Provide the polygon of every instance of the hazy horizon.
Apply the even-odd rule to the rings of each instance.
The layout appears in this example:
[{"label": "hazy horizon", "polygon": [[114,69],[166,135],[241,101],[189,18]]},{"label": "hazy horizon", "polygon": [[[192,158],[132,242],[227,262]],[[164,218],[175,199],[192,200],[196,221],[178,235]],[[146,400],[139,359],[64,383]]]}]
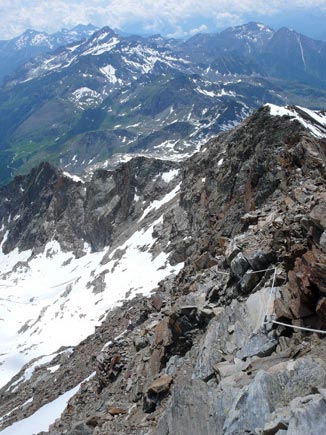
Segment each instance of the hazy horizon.
[{"label": "hazy horizon", "polygon": [[0,30],[0,40],[11,39],[30,29],[52,33],[59,31],[63,28],[71,29],[77,25],[90,23],[100,28],[106,25],[125,33],[146,35],[159,33],[164,37],[187,38],[197,33],[205,33],[218,32],[226,28],[243,24],[253,21],[262,23],[276,30],[281,27],[287,27],[312,38],[326,40],[326,0],[314,0],[309,2],[309,6],[300,0],[291,0],[285,3],[280,0],[272,0],[267,3],[265,0],[254,1],[250,0],[222,0],[217,3],[213,0],[204,0],[200,3],[194,0],[185,0],[178,2],[171,0],[158,0],[154,3],[148,0],[137,2],[133,0],[73,0],[67,4],[62,0],[50,0],[45,3],[34,0],[2,0],[0,6],[3,25]]}]

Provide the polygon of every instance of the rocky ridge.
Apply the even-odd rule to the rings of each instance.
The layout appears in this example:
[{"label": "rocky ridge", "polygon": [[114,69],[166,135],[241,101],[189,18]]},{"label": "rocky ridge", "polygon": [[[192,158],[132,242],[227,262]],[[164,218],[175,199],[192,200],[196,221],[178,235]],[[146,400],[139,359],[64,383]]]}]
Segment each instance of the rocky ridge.
[{"label": "rocky ridge", "polygon": [[[149,298],[137,297],[110,311],[95,332],[67,353],[63,350],[50,362],[35,368],[29,380],[14,384],[21,378],[22,371],[1,390],[1,411],[3,428],[22,418],[37,414],[37,409],[80,383],[82,388],[70,400],[60,419],[53,423],[47,433],[54,435],[127,434],[139,435],[198,434],[322,434],[326,399],[326,351],[324,335],[271,323],[275,321],[295,326],[326,330],[326,245],[325,138],[316,136],[291,115],[271,116],[271,107],[263,107],[234,129],[211,140],[196,154],[183,163],[175,184],[181,181],[180,191],[173,201],[166,203],[161,221],[152,229],[157,249],[165,249],[172,264],[185,263],[180,271],[163,279]],[[101,228],[118,238],[128,215],[133,222],[132,208],[122,206],[129,190],[121,189],[126,178],[118,175],[145,170],[156,163],[130,161],[109,175],[120,182],[115,185],[121,199],[116,218],[117,226],[112,231],[110,213],[101,223]],[[63,213],[55,222],[60,231],[49,230],[43,237],[55,236],[64,247],[65,232],[77,240],[80,234],[71,230]],[[43,227],[52,207],[44,194],[40,199],[45,211],[40,214],[38,228]],[[8,251],[18,243],[13,226],[3,246]],[[108,172],[94,173],[95,186],[104,176],[106,186],[110,184]],[[94,250],[101,248],[101,230],[96,237],[88,238]],[[78,228],[94,227],[94,220],[85,218],[83,226],[78,220]],[[138,185],[137,195],[143,195],[148,186],[145,175],[143,184]],[[69,193],[83,183],[69,179]],[[45,165],[46,170],[55,178],[56,170]],[[20,240],[21,248],[28,246],[28,237]],[[18,193],[20,185],[17,178],[13,183]],[[82,255],[74,241],[75,254]],[[110,200],[104,196],[100,205]]]}]

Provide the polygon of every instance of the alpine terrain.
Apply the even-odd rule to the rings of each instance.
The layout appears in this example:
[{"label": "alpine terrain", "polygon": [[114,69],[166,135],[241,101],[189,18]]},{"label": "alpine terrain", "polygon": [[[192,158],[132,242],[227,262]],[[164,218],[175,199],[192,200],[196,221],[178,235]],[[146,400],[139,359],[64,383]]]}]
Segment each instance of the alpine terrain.
[{"label": "alpine terrain", "polygon": [[79,25],[71,29],[63,29],[60,31],[50,35],[45,32],[41,32],[29,29],[25,31],[22,35],[10,40],[0,40],[0,55],[1,59],[0,72],[0,83],[2,83],[9,75],[26,62],[37,56],[74,42],[82,40],[91,36],[97,29],[96,26],[91,25]]},{"label": "alpine terrain", "polygon": [[90,174],[97,168],[111,169],[132,155],[166,158],[177,160],[187,157],[214,135],[235,126],[261,105],[268,103],[279,105],[295,104],[313,109],[323,109],[326,102],[326,42],[317,41],[285,28],[276,31],[260,23],[250,23],[227,29],[221,33],[196,35],[185,41],[166,38],[156,35],[148,37],[120,35],[108,27],[96,30],[93,26],[82,27],[52,35],[36,34],[30,31],[14,40],[0,43],[1,68],[0,75],[8,74],[0,90],[0,184],[5,185],[16,175],[26,174],[43,161],[47,161],[75,175]]},{"label": "alpine terrain", "polygon": [[[2,154],[22,165],[56,154],[61,167],[42,161],[27,173],[16,176],[0,188],[1,261],[0,282],[0,380],[0,435],[230,435],[243,434],[314,435],[324,433],[326,404],[326,112],[292,105],[265,104],[233,128],[228,130],[264,99],[284,100],[285,67],[268,61],[265,50],[276,48],[280,33],[251,25],[244,35],[241,29],[229,30],[219,35],[200,35],[184,43],[160,39],[120,38],[107,29],[97,32],[91,39],[30,62],[1,90],[2,117],[6,122]],[[323,83],[323,75],[310,68],[324,48],[292,33],[288,43],[302,44],[305,66],[296,64],[299,81],[292,87],[295,98],[305,98],[303,90]],[[125,151],[136,153],[115,164],[90,165],[88,158],[100,161],[100,149],[125,142]],[[217,74],[216,58],[228,69],[242,64],[234,59],[243,55],[243,74],[227,71]],[[228,41],[230,51],[222,62],[215,39]],[[254,60],[262,56],[265,78],[257,79]],[[4,105],[11,105],[22,118],[18,124]],[[216,48],[215,61],[204,54],[212,44]],[[185,154],[197,147],[199,151],[181,159],[175,158],[178,150]],[[55,139],[39,145],[45,129]],[[200,141],[213,132],[221,132],[198,148]],[[81,89],[81,75],[88,74]],[[161,139],[145,141],[152,134]],[[324,98],[320,90],[316,105]],[[274,52],[286,57],[286,50]],[[279,78],[271,78],[271,68]]]}]

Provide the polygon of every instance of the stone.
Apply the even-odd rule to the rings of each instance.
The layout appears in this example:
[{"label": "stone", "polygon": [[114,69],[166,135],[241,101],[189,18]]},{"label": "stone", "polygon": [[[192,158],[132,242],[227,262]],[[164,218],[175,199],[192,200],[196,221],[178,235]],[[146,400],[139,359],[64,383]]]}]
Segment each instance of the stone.
[{"label": "stone", "polygon": [[148,340],[146,336],[138,336],[134,338],[134,345],[137,352],[144,348],[148,346]]},{"label": "stone", "polygon": [[172,377],[168,375],[163,375],[151,383],[147,390],[148,393],[152,394],[156,394],[158,395],[164,393],[168,391],[172,382]]},{"label": "stone", "polygon": [[108,409],[108,413],[112,416],[120,415],[128,413],[127,412],[127,410],[120,407],[111,407],[109,408]]},{"label": "stone", "polygon": [[252,336],[249,340],[236,354],[237,357],[241,359],[245,359],[252,356],[265,357],[271,355],[275,350],[277,346],[278,342],[275,338],[270,338],[264,333],[259,333]]},{"label": "stone", "polygon": [[237,255],[231,262],[230,267],[232,272],[236,277],[241,278],[249,268],[250,266],[247,260],[244,255],[240,251]]},{"label": "stone", "polygon": [[316,258],[316,262],[312,263],[311,266],[311,274],[310,279],[318,288],[319,292],[325,295],[326,295],[326,258],[325,256],[321,256],[318,258]]},{"label": "stone", "polygon": [[[200,379],[204,380],[209,379],[214,375],[214,366],[218,363],[226,359],[228,355],[239,352],[242,349],[246,349],[242,356],[244,358],[252,353],[258,352],[268,353],[275,349],[274,339],[268,338],[264,335],[259,335],[258,333],[262,327],[266,313],[268,309],[268,301],[270,301],[270,288],[263,288],[263,289],[251,295],[246,302],[242,303],[234,301],[226,308],[222,308],[210,322],[207,327],[206,333],[199,345],[198,355],[194,370],[192,375],[193,379]],[[263,343],[267,347],[262,350],[258,349]],[[229,334],[229,326],[232,325],[233,332]],[[256,334],[258,338],[253,338]],[[257,345],[254,344],[257,339]]]},{"label": "stone", "polygon": [[320,238],[319,244],[324,253],[326,253],[326,229],[322,234]]},{"label": "stone", "polygon": [[274,435],[279,433],[279,431],[283,430],[287,430],[288,426],[288,422],[290,417],[290,411],[289,407],[284,407],[286,408],[277,408],[277,410],[271,414],[269,419],[267,423],[266,423],[262,432],[263,435]]},{"label": "stone", "polygon": [[285,287],[280,290],[280,297],[275,299],[274,304],[274,313],[277,321],[278,320],[293,319],[294,317],[289,307],[289,302],[291,299],[291,294],[288,288],[286,287]]},{"label": "stone", "polygon": [[205,252],[194,261],[196,268],[199,272],[200,270],[210,268],[218,264],[218,260],[212,256],[209,252]]},{"label": "stone", "polygon": [[94,428],[102,423],[103,421],[102,417],[98,415],[99,416],[93,416],[86,421],[86,425],[90,427]]},{"label": "stone", "polygon": [[179,435],[188,435],[192,434],[201,435],[223,435],[223,423],[230,407],[237,393],[237,389],[226,387],[223,391],[219,392],[213,387],[199,380],[191,380],[185,385],[174,389],[170,405],[161,417],[157,427],[151,433],[151,435],[168,435],[172,434]]},{"label": "stone", "polygon": [[323,298],[320,298],[316,306],[316,312],[318,316],[319,320],[319,328],[326,330],[326,297],[321,297]]},{"label": "stone", "polygon": [[297,360],[278,364],[270,368],[267,372],[263,371],[259,371],[252,382],[248,386],[244,387],[234,402],[224,423],[224,435],[233,435],[239,433],[253,432],[260,428],[262,430],[270,418],[271,413],[275,411],[277,408],[286,406],[289,402],[295,398],[309,394],[312,388],[324,387],[326,380],[326,371],[323,361],[317,362],[308,357]]},{"label": "stone", "polygon": [[173,380],[171,376],[165,374],[161,376],[150,384],[143,399],[143,408],[144,412],[149,413],[154,412],[156,408],[169,391],[170,390],[170,386]]},{"label": "stone", "polygon": [[326,202],[322,202],[320,203],[314,207],[309,216],[316,226],[318,226],[323,232],[326,228]]},{"label": "stone", "polygon": [[248,270],[250,271],[245,272],[241,279],[239,283],[240,292],[246,294],[250,293],[259,282],[263,274],[264,273],[253,273],[255,272]]},{"label": "stone", "polygon": [[295,435],[299,434],[312,435],[325,433],[325,426],[326,404],[325,395],[319,394],[314,395],[310,395],[303,398],[300,397],[292,401],[290,405],[291,409],[291,417],[289,421],[289,425],[287,431],[287,435]]},{"label": "stone", "polygon": [[227,246],[225,251],[225,255],[227,263],[230,265],[232,261],[241,251],[239,247],[233,242],[235,241],[230,241],[230,242]]},{"label": "stone", "polygon": [[161,296],[157,294],[153,294],[150,299],[151,303],[155,309],[155,310],[159,312],[164,304],[164,301]]},{"label": "stone", "polygon": [[234,362],[224,361],[214,365],[214,370],[216,377],[217,381],[220,382],[226,378],[227,378],[231,377],[235,379],[239,377],[243,376],[243,371],[245,371],[249,364],[249,363],[242,361],[237,358],[235,358]]},{"label": "stone", "polygon": [[92,435],[94,426],[89,426],[89,428],[86,424],[82,423],[77,423],[71,431],[69,431],[67,435]]},{"label": "stone", "polygon": [[258,251],[253,251],[249,252],[245,251],[245,256],[251,268],[255,271],[267,269],[270,264],[272,263],[274,255],[271,251],[266,253],[265,252],[261,250],[256,250]]},{"label": "stone", "polygon": [[108,385],[114,381],[119,375],[122,370],[123,366],[122,358],[119,353],[112,353],[112,354],[108,351],[102,351],[96,358],[96,372],[99,383],[99,390],[101,390]]},{"label": "stone", "polygon": [[155,332],[154,343],[156,346],[160,346],[160,345],[164,346],[168,346],[172,341],[172,334],[169,323],[170,321],[169,317],[165,317],[155,328]]},{"label": "stone", "polygon": [[246,225],[253,225],[257,224],[259,216],[260,215],[254,212],[249,212],[247,213],[241,217],[241,223],[242,223]]}]

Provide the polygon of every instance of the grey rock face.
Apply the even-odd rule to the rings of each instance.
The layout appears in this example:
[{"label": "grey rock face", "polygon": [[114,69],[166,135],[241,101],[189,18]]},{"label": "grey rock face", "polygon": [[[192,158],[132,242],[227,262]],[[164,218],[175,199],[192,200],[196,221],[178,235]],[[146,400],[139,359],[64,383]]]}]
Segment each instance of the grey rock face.
[{"label": "grey rock face", "polygon": [[312,395],[301,398],[294,399],[291,403],[291,416],[287,432],[287,435],[306,434],[308,435],[321,434],[325,432],[326,399],[326,398],[324,389],[323,394]]},{"label": "grey rock face", "polygon": [[230,306],[220,311],[209,324],[205,336],[202,341],[199,348],[198,357],[193,374],[193,378],[205,379],[209,378],[214,372],[214,365],[226,359],[228,355],[234,354],[239,358],[244,359],[255,355],[260,356],[265,356],[273,352],[278,342],[274,338],[270,338],[261,332],[264,316],[269,295],[268,290],[264,289],[265,290],[253,295],[244,303],[240,304],[233,301]]},{"label": "grey rock face", "polygon": [[326,373],[325,366],[323,362],[318,363],[308,358],[305,358],[295,362],[282,363],[269,370],[269,372],[259,372],[252,383],[241,392],[233,404],[228,416],[224,424],[224,431],[225,435],[233,435],[238,434],[245,430],[254,432],[256,430],[263,427],[269,416],[276,408],[283,404],[284,405],[296,397],[307,395],[313,387],[324,386],[326,381]]},{"label": "grey rock face", "polygon": [[254,356],[256,355],[260,357],[264,357],[269,355],[273,353],[276,348],[278,341],[274,338],[269,338],[264,332],[260,332],[250,337],[249,341],[242,347],[242,349],[237,352],[236,355],[238,358],[243,359]]},{"label": "grey rock face", "polygon": [[[163,196],[168,191],[170,186],[159,179],[161,174],[177,167],[176,163],[144,158],[140,157],[123,164],[114,171],[99,170],[94,173],[92,179],[85,183],[77,182],[66,176],[49,164],[45,163],[36,168],[27,176],[16,177],[9,185],[0,188],[0,219],[9,233],[3,248],[4,252],[10,252],[15,246],[22,250],[40,248],[49,240],[54,239],[59,241],[63,249],[76,251],[77,255],[82,255],[84,242],[89,243],[94,251],[102,249],[109,244],[141,215],[148,202]],[[142,196],[143,202],[134,202],[136,192]]]},{"label": "grey rock face", "polygon": [[167,412],[159,423],[155,433],[157,435],[167,435],[171,434],[186,435],[194,434],[199,435],[223,435],[223,423],[226,415],[230,407],[235,395],[235,390],[228,388],[217,393],[216,389],[199,380],[192,380],[188,385],[174,390],[173,396],[170,407]]}]

